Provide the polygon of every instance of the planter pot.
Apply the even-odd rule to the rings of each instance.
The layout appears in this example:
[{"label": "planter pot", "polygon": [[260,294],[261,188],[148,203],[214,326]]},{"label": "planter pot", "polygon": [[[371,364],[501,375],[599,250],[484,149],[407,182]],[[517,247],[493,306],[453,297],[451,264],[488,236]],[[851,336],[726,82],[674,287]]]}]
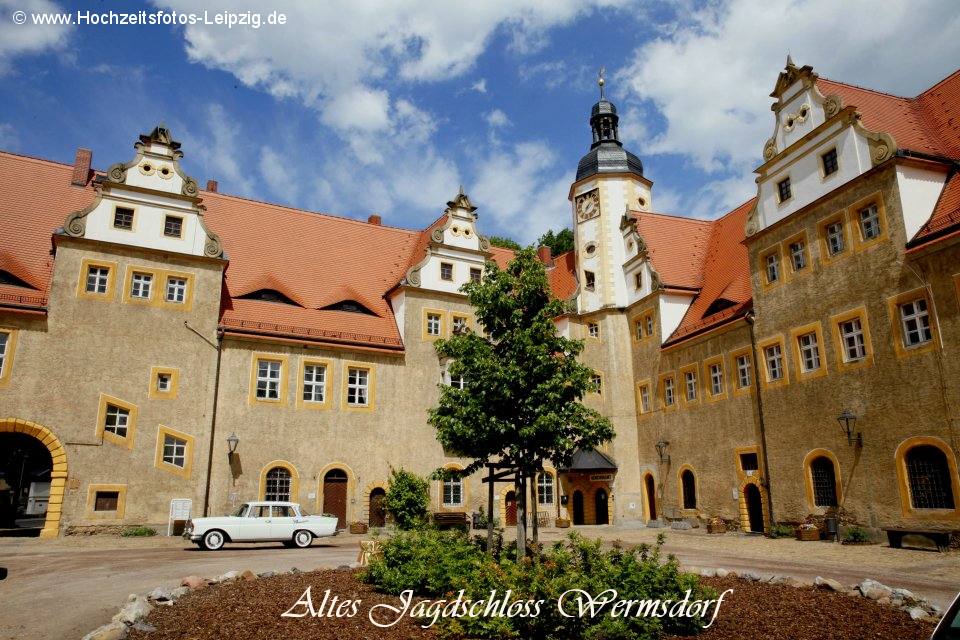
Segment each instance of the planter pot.
[{"label": "planter pot", "polygon": [[557,518],[555,521],[555,526],[558,528],[566,528],[570,527],[570,520],[563,518]]},{"label": "planter pot", "polygon": [[713,523],[707,523],[707,534],[721,534],[727,532],[727,525],[724,523],[715,524]]},{"label": "planter pot", "polygon": [[349,527],[350,534],[366,534],[368,531],[368,525],[364,523],[351,523]]},{"label": "planter pot", "polygon": [[813,529],[802,529],[798,528],[796,531],[796,539],[800,541],[819,541],[821,538],[820,530],[815,528]]}]

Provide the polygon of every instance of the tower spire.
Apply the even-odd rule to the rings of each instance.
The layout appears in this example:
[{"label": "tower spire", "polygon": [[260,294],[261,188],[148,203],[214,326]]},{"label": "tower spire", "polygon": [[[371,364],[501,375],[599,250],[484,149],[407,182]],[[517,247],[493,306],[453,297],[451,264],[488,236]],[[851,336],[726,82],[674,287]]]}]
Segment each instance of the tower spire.
[{"label": "tower spire", "polygon": [[604,90],[605,82],[605,77],[604,79],[605,71],[605,67],[601,66],[599,70],[598,77],[598,84],[600,92],[600,100],[605,100]]}]

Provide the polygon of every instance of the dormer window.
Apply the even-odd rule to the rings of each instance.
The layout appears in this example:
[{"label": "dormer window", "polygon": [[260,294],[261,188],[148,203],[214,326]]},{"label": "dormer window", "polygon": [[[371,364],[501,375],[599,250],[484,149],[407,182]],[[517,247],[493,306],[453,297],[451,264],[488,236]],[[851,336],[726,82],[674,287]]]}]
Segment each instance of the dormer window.
[{"label": "dormer window", "polygon": [[134,209],[123,207],[116,207],[115,212],[114,220],[113,224],[114,228],[125,230],[133,230]]},{"label": "dormer window", "polygon": [[442,280],[447,281],[453,281],[453,263],[441,262],[440,265],[440,276]]},{"label": "dormer window", "polygon": [[835,148],[828,151],[821,156],[821,160],[823,172],[823,176],[825,177],[829,176],[838,171],[838,158],[837,151]]},{"label": "dormer window", "polygon": [[787,177],[777,183],[778,197],[778,201],[782,203],[788,200],[792,197],[791,182],[789,177]]},{"label": "dormer window", "polygon": [[588,291],[595,291],[596,286],[595,281],[595,276],[594,272],[590,271],[585,271],[585,289]]},{"label": "dormer window", "polygon": [[297,303],[281,292],[273,289],[261,289],[239,296],[240,299],[255,300],[293,305],[298,306]]}]

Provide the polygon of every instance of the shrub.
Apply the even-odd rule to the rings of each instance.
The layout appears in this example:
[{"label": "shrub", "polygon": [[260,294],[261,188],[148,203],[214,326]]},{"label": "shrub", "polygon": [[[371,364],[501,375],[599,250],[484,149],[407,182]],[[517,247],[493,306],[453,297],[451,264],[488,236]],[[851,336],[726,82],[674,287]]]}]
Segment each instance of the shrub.
[{"label": "shrub", "polygon": [[796,534],[795,529],[793,526],[783,523],[779,523],[772,526],[768,535],[772,538],[793,538]]},{"label": "shrub", "polygon": [[848,528],[843,535],[843,542],[846,543],[861,544],[870,542],[871,538],[868,532],[864,528],[857,526],[853,526]]},{"label": "shrub", "polygon": [[427,480],[401,468],[397,470],[391,470],[391,477],[388,490],[385,496],[384,506],[391,515],[399,528],[405,530],[421,527],[426,523],[429,501],[429,486]]},{"label": "shrub", "polygon": [[121,534],[122,537],[146,537],[155,536],[157,533],[155,529],[145,526],[136,526],[125,529]]},{"label": "shrub", "polygon": [[485,555],[480,547],[460,533],[425,530],[398,534],[385,542],[382,556],[374,561],[365,574],[366,580],[391,594],[412,588],[420,597],[453,599],[462,588],[465,600],[488,600],[494,590],[501,599],[510,589],[512,602],[544,600],[538,616],[497,617],[493,616],[442,618],[436,625],[442,638],[500,639],[508,638],[567,640],[653,640],[665,634],[690,635],[698,632],[705,622],[698,618],[660,618],[637,615],[613,618],[607,610],[597,616],[563,617],[556,604],[562,593],[578,588],[596,596],[608,589],[616,589],[618,600],[682,600],[690,589],[692,600],[713,597],[712,593],[700,586],[696,576],[682,573],[675,558],[662,556],[663,535],[654,546],[644,545],[629,549],[618,546],[605,550],[599,541],[587,540],[575,533],[543,550],[535,558],[525,557],[517,560],[507,547],[499,557]]}]

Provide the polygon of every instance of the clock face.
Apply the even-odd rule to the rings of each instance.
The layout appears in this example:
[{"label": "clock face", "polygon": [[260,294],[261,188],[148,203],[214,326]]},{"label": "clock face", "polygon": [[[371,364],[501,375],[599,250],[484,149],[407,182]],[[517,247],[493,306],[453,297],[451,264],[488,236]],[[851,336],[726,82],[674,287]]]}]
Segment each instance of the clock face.
[{"label": "clock face", "polygon": [[575,198],[575,205],[578,221],[581,222],[599,216],[600,212],[599,193],[599,189],[594,189]]}]

